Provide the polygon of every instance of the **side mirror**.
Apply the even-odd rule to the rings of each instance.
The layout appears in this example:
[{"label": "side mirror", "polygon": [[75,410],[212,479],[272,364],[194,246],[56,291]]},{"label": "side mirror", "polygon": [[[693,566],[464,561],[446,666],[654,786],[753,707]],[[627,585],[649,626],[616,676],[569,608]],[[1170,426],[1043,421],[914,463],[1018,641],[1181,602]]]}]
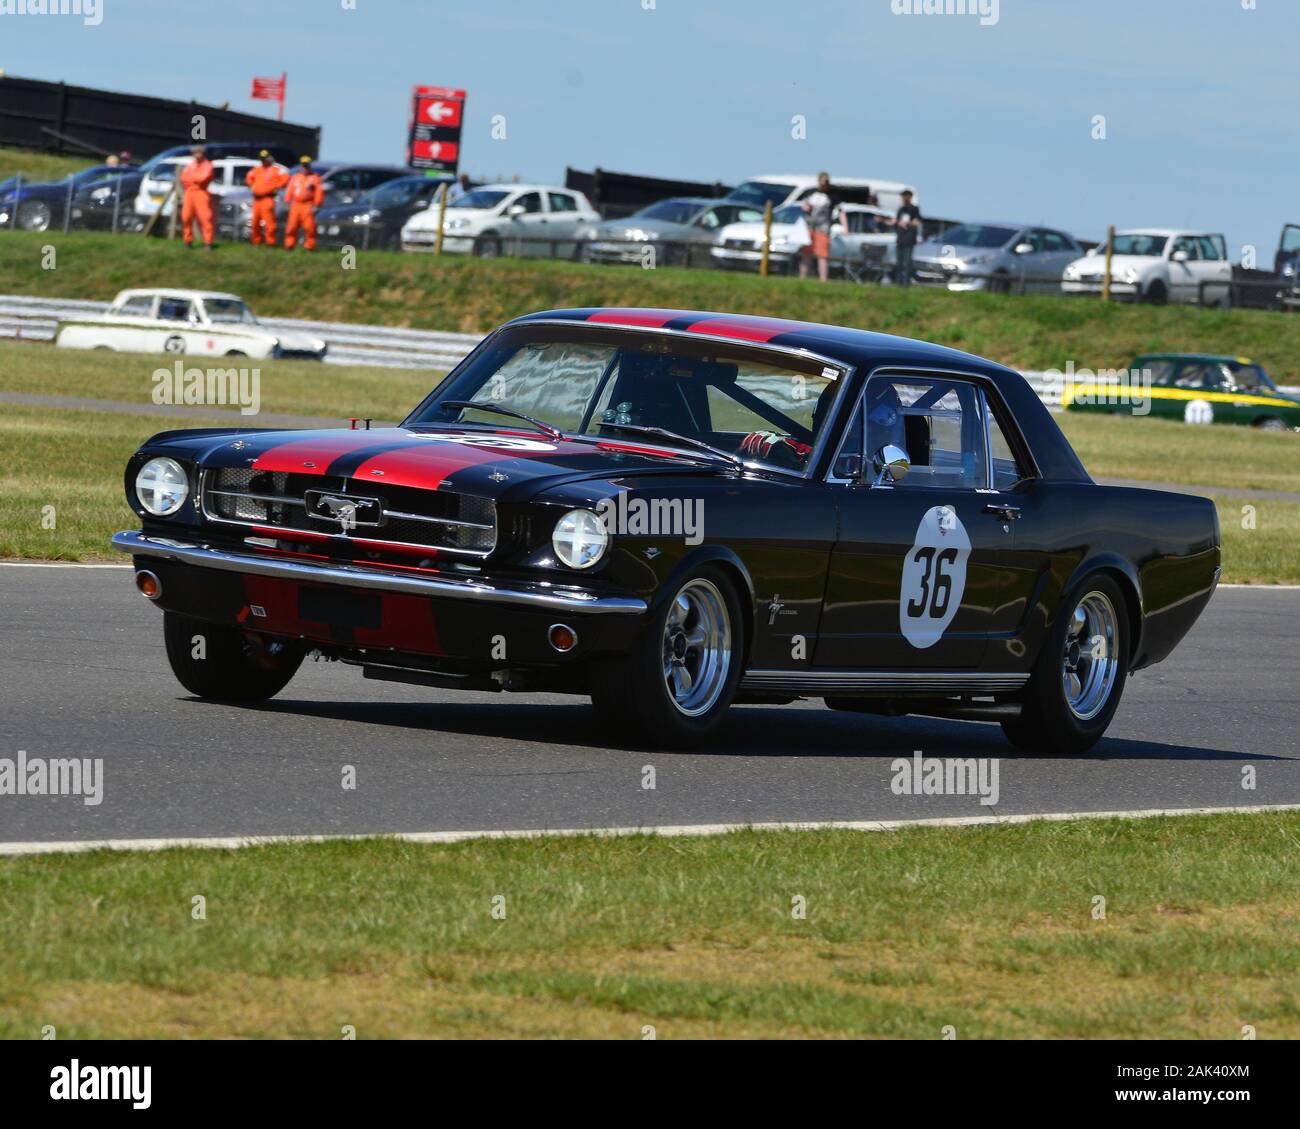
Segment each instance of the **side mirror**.
[{"label": "side mirror", "polygon": [[1188,252],[1181,250],[1174,252],[1171,257],[1172,261],[1182,263],[1187,262],[1189,258]]},{"label": "side mirror", "polygon": [[877,475],[874,485],[882,485],[887,481],[894,483],[902,482],[910,470],[910,461],[906,452],[896,446],[890,444],[883,447],[872,459]]},{"label": "side mirror", "polygon": [[1013,249],[1013,253],[1017,255],[1026,255],[1032,253],[1034,249],[1032,244],[1027,242],[1023,242],[1016,245]]},{"label": "side mirror", "polygon": [[517,218],[525,214],[526,210],[522,204],[513,204],[507,211],[507,215],[512,218]]}]

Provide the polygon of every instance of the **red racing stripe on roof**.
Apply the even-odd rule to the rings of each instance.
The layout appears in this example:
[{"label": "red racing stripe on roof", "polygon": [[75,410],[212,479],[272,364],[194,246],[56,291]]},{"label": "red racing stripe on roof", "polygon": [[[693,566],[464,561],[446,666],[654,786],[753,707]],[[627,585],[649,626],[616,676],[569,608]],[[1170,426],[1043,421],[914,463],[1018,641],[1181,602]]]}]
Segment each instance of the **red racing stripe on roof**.
[{"label": "red racing stripe on roof", "polygon": [[775,322],[768,319],[737,317],[723,317],[701,320],[688,326],[686,332],[703,334],[761,343],[765,343],[780,335],[795,331],[799,328],[796,322]]},{"label": "red racing stripe on roof", "polygon": [[599,311],[589,316],[587,321],[594,322],[644,327],[662,328],[679,316],[680,312],[646,309],[609,309]]}]

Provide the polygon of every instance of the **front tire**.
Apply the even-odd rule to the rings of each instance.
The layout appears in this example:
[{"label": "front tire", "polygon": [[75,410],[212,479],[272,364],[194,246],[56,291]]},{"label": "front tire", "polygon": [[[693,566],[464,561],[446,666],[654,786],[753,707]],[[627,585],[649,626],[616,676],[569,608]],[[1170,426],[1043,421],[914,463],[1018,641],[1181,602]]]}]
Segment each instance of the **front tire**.
[{"label": "front tire", "polygon": [[1048,634],[1024,692],[1021,716],[1001,724],[1011,744],[1025,751],[1071,755],[1086,752],[1104,735],[1120,702],[1128,671],[1130,635],[1126,600],[1118,584],[1106,574],[1094,573],[1074,588]]},{"label": "front tire", "polygon": [[493,236],[481,236],[474,241],[473,248],[474,255],[481,258],[495,259],[501,257],[502,249],[500,238]]},{"label": "front tire", "polygon": [[681,581],[672,599],[664,602],[626,654],[602,659],[592,671],[591,696],[599,718],[636,743],[666,748],[695,748],[717,730],[724,720],[743,670],[744,632],[741,605],[734,587],[721,569],[704,565]]},{"label": "front tire", "polygon": [[1148,305],[1164,306],[1168,304],[1169,299],[1167,287],[1161,280],[1155,280],[1148,287],[1143,298]]},{"label": "front tire", "polygon": [[167,656],[173,672],[183,687],[198,697],[228,702],[258,703],[273,697],[291,680],[303,661],[305,650],[300,643],[272,641],[249,635],[235,628],[208,623],[172,612],[164,612],[164,634]]}]

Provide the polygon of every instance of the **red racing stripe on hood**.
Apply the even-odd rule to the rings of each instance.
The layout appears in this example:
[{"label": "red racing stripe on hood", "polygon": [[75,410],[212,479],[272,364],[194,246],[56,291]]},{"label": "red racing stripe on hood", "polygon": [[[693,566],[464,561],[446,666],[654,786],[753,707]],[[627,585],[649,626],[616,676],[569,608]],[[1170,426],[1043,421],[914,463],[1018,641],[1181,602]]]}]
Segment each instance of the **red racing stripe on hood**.
[{"label": "red racing stripe on hood", "polygon": [[358,449],[376,444],[377,432],[361,430],[340,430],[306,438],[292,439],[269,449],[258,456],[253,465],[253,470],[262,471],[326,475],[333,461]]},{"label": "red racing stripe on hood", "polygon": [[[350,473],[355,482],[368,478],[377,483],[436,490],[452,474],[470,467],[522,458],[550,455],[563,449],[563,445],[554,443],[538,432],[523,434],[456,436],[427,435],[419,446],[406,445],[391,451],[377,454],[359,465]],[[492,445],[493,438],[499,438],[500,444]],[[470,437],[475,442],[463,442]]]}]

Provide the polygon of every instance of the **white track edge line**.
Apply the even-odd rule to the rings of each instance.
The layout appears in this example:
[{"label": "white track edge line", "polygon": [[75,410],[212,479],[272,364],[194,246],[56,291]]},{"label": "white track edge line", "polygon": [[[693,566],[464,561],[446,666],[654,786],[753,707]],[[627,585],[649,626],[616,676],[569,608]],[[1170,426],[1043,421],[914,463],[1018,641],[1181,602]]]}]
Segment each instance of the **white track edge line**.
[{"label": "white track edge line", "polygon": [[900,820],[784,822],[597,828],[494,830],[469,830],[338,835],[279,835],[0,843],[0,857],[56,853],[80,853],[95,850],[156,851],[177,848],[234,849],[259,846],[359,841],[381,839],[420,844],[451,844],[474,840],[595,837],[606,838],[647,835],[664,837],[717,836],[744,831],[811,831],[840,830],[880,832],[929,827],[958,828],[1050,822],[1113,819],[1133,820],[1162,817],[1300,811],[1300,804],[1282,804],[1115,811],[1037,813]]}]

